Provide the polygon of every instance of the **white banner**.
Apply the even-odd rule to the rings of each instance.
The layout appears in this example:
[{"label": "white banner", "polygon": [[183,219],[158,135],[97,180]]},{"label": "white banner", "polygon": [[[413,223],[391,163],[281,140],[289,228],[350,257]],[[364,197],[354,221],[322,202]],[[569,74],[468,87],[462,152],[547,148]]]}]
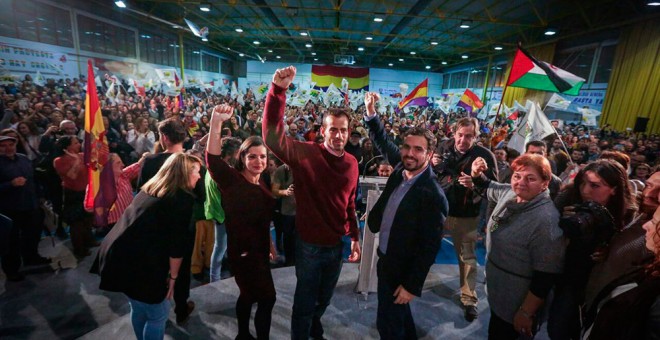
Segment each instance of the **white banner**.
[{"label": "white banner", "polygon": [[522,120],[516,129],[514,130],[511,138],[506,147],[512,148],[518,151],[522,154],[525,150],[525,145],[531,141],[539,141],[548,136],[555,133],[554,128],[545,115],[538,104],[533,104],[529,111]]}]

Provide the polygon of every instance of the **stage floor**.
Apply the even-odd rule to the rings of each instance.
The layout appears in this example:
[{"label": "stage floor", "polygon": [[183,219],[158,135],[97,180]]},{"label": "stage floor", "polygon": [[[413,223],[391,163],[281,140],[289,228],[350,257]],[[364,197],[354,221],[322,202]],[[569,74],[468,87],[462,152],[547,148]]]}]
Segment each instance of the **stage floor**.
[{"label": "stage floor", "polygon": [[[488,304],[484,297],[483,274],[478,277],[477,291],[480,297],[479,318],[471,324],[464,320],[458,297],[457,267],[453,265],[441,265],[436,264],[432,268],[426,282],[422,297],[414,300],[411,305],[419,337],[423,339],[487,339],[487,327],[489,316]],[[173,310],[167,325],[166,339],[233,339],[237,333],[237,327],[234,306],[239,291],[232,277],[221,281],[195,288],[191,292],[191,300],[196,303],[196,308],[187,324],[182,327],[176,325]],[[322,320],[326,339],[379,339],[376,327],[376,317],[377,299],[376,294],[365,295],[354,292],[358,274],[358,265],[345,263],[333,299]],[[273,276],[277,293],[277,301],[273,311],[271,339],[290,339],[290,319],[293,295],[296,281],[294,267],[273,269]],[[128,314],[117,319],[85,335],[82,339],[127,339],[134,337]]]}]

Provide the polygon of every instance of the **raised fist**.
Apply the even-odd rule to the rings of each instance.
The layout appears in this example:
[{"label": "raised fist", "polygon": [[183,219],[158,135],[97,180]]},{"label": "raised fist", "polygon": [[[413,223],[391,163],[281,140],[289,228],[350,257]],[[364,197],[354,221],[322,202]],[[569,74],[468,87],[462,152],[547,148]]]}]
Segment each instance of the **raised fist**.
[{"label": "raised fist", "polygon": [[380,101],[380,95],[376,93],[372,92],[367,92],[364,99],[366,111],[366,115],[367,117],[371,117],[375,115],[376,113],[375,104],[379,99]]},{"label": "raised fist", "polygon": [[233,115],[234,110],[232,106],[226,104],[223,104],[215,106],[212,112],[211,118],[212,122],[214,119],[223,122],[230,119],[229,118]]},{"label": "raised fist", "polygon": [[276,85],[282,88],[287,89],[292,82],[295,77],[296,73],[296,69],[293,65],[282,69],[277,69],[273,77],[272,82]]}]

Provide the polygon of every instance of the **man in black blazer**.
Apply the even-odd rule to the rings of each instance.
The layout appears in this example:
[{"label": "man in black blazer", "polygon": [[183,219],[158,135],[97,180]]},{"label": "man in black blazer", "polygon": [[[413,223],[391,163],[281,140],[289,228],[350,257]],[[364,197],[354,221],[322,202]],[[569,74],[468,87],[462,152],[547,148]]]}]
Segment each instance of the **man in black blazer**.
[{"label": "man in black blazer", "polygon": [[387,139],[383,126],[376,114],[375,103],[378,99],[378,94],[368,92],[365,96],[366,113],[365,117],[371,138],[376,146],[391,164],[395,165],[395,170],[388,180],[385,189],[368,215],[368,226],[373,233],[380,232],[378,250],[379,260],[377,265],[378,281],[378,297],[377,328],[382,339],[416,339],[417,337],[409,303],[415,296],[421,296],[423,285],[429,270],[434,261],[441,244],[443,224],[448,213],[448,202],[429,164],[437,143],[435,136],[427,129],[416,127],[408,129],[404,134],[403,143],[400,150],[393,142]]}]

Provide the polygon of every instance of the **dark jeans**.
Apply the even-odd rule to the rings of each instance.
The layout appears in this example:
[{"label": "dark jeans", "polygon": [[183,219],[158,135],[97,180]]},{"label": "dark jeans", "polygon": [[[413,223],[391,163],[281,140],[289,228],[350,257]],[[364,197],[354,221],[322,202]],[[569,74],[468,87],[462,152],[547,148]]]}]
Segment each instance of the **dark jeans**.
[{"label": "dark jeans", "polygon": [[186,248],[179,271],[177,280],[175,285],[173,297],[175,304],[175,313],[178,315],[186,315],[188,308],[187,304],[190,293],[191,273],[191,260],[195,239],[195,233],[188,230],[184,237],[186,237]]},{"label": "dark jeans", "polygon": [[[535,338],[520,334],[514,327],[513,329],[513,324],[511,324],[506,321],[493,313],[492,308],[490,311],[490,320],[488,323],[488,339],[493,340],[505,340],[509,339],[514,340],[518,339],[522,340],[527,339],[531,339]],[[533,333],[536,334],[536,330],[533,330]]]},{"label": "dark jeans", "polygon": [[288,266],[294,265],[295,263],[296,244],[295,223],[295,215],[291,216],[285,215],[281,215],[282,233],[283,249],[286,260],[285,264]]},{"label": "dark jeans", "polygon": [[378,293],[377,328],[380,336],[382,340],[397,339],[417,339],[416,331],[411,311],[410,304],[394,304],[395,298],[393,295],[397,287],[392,286],[383,279],[380,279],[381,265],[382,261],[379,260],[377,266],[378,278]]},{"label": "dark jeans", "polygon": [[14,275],[18,273],[21,263],[21,258],[25,261],[29,261],[35,259],[39,256],[38,251],[38,245],[41,233],[41,224],[36,222],[37,210],[25,211],[10,210],[1,212],[12,221],[12,227],[9,236],[9,247],[6,255],[2,257],[2,267],[6,274]]},{"label": "dark jeans", "polygon": [[550,308],[547,328],[549,337],[554,340],[580,339],[580,309],[578,299],[575,293],[577,288],[568,283],[563,282],[555,285],[554,296]]},{"label": "dark jeans", "polygon": [[308,340],[310,336],[319,337],[323,336],[323,329],[320,320],[330,302],[342,268],[342,253],[343,245],[340,241],[336,246],[320,246],[307,243],[297,237],[296,244],[296,264],[295,264],[297,283],[294,298],[291,328],[291,338],[295,340]]}]

